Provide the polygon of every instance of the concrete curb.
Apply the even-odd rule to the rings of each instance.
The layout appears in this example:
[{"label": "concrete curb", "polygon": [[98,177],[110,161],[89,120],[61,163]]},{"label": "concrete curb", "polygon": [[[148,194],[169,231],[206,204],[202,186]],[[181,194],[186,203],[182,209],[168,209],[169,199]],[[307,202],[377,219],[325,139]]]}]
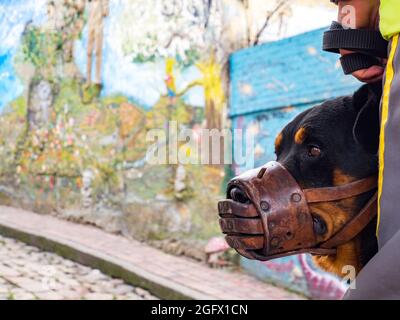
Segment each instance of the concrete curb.
[{"label": "concrete curb", "polygon": [[13,238],[46,251],[53,252],[63,257],[93,268],[95,268],[110,276],[119,278],[130,284],[146,289],[154,295],[162,299],[173,300],[215,300],[216,298],[180,285],[169,280],[153,274],[129,264],[122,260],[92,249],[72,241],[57,239],[54,237],[38,235],[34,232],[20,229],[15,226],[7,225],[0,223],[0,234],[4,236]]}]

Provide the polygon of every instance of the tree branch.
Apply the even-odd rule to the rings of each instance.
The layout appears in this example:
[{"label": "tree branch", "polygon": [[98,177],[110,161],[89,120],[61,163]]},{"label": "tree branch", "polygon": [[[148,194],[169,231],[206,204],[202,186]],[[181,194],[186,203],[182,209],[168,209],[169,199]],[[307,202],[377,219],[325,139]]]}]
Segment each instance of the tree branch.
[{"label": "tree branch", "polygon": [[184,89],[179,92],[178,91],[176,95],[180,97],[184,95],[184,94],[192,88],[197,86],[201,86],[204,84],[201,81],[197,80],[195,81],[194,81],[188,84]]},{"label": "tree branch", "polygon": [[204,13],[205,17],[204,28],[207,29],[208,27],[210,16],[211,14],[212,0],[204,0],[205,3],[204,8]]},{"label": "tree branch", "polygon": [[287,1],[288,0],[281,0],[273,10],[268,14],[264,23],[262,27],[258,32],[256,36],[254,41],[253,46],[255,46],[259,44],[260,38],[262,34],[265,30],[267,26],[268,26],[271,19],[274,15],[286,5]]}]

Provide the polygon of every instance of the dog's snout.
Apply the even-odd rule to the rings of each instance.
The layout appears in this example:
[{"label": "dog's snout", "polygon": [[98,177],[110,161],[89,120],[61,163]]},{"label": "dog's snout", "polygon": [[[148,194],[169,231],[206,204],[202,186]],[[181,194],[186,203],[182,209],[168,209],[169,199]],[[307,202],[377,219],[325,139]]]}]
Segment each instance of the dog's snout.
[{"label": "dog's snout", "polygon": [[250,202],[250,200],[246,194],[240,187],[236,186],[230,190],[230,196],[233,201],[238,202],[244,204],[249,204]]}]

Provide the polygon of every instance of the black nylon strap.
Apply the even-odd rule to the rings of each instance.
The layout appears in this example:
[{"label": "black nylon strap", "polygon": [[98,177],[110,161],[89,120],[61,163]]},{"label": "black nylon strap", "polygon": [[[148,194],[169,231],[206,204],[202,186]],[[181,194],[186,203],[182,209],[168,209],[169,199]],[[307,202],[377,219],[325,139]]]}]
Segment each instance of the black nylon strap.
[{"label": "black nylon strap", "polygon": [[363,29],[344,29],[340,23],[334,21],[331,25],[330,29],[324,33],[323,40],[323,50],[326,51],[336,53],[340,53],[340,49],[345,49],[356,52],[355,53],[344,56],[340,59],[344,73],[346,74],[350,74],[358,70],[368,68],[374,65],[382,65],[380,58],[387,58],[387,53],[388,43],[382,36],[379,31]]},{"label": "black nylon strap", "polygon": [[330,30],[326,31],[323,38],[323,50],[335,53],[339,53],[339,49],[345,49],[358,52],[377,57],[386,58],[387,56],[387,52],[388,42],[384,39],[379,31],[363,29],[344,29],[339,23],[334,21],[331,26]]},{"label": "black nylon strap", "polygon": [[381,63],[378,58],[360,53],[353,53],[351,54],[345,55],[340,58],[340,60],[344,74],[348,75],[358,70],[365,69],[375,65],[379,65],[380,67]]}]

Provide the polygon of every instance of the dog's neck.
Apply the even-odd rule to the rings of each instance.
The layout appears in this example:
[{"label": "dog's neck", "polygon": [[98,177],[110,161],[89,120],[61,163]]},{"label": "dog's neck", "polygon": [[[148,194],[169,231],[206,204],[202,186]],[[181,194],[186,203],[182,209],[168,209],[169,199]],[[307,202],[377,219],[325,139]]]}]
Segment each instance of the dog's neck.
[{"label": "dog's neck", "polygon": [[[317,256],[313,258],[316,264],[326,271],[334,273],[339,276],[342,277],[346,275],[347,266],[353,266],[357,274],[378,251],[376,235],[376,218],[369,223],[365,229],[352,240],[345,244],[338,247],[336,255],[326,256]],[[360,196],[340,201],[330,205],[330,210],[336,210],[336,216],[341,214],[343,216],[353,216],[362,209],[365,204],[373,195],[374,191],[372,191]],[[331,226],[331,228],[337,230],[341,226]]]}]

